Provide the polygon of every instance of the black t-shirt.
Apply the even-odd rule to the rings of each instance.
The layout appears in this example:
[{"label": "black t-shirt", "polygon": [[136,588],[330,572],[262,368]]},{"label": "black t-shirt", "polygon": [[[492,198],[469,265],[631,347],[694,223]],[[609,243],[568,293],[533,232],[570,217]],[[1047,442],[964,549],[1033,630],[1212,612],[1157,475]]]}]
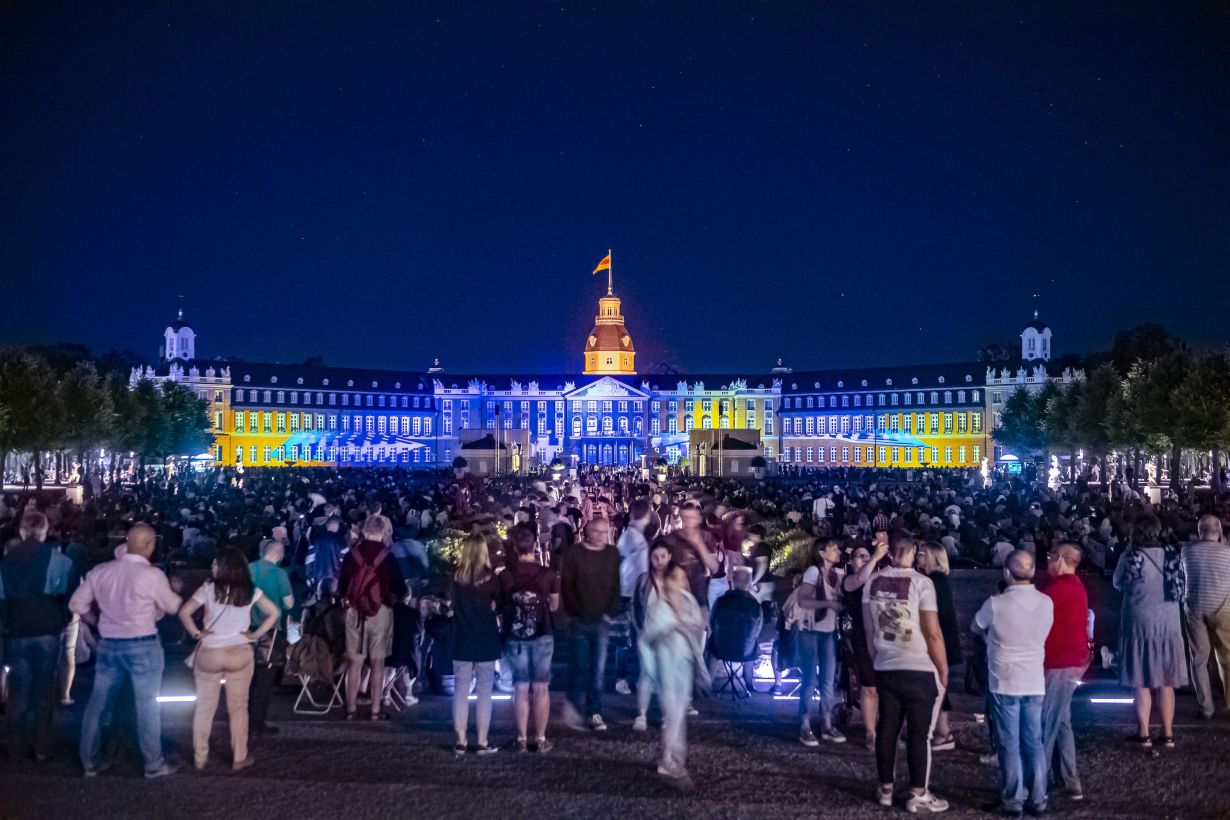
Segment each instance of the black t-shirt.
[{"label": "black t-shirt", "polygon": [[501,643],[497,617],[497,604],[499,600],[499,588],[494,575],[477,584],[467,584],[454,581],[452,585],[452,595],[454,611],[452,630],[452,655],[454,660],[474,662],[486,662],[498,660],[501,654]]}]

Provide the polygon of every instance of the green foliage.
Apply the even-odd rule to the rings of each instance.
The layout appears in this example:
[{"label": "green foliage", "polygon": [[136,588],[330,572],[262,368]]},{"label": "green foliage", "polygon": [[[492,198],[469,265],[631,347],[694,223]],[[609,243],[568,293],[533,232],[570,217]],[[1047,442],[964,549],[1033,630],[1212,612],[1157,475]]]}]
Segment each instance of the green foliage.
[{"label": "green foliage", "polygon": [[1049,443],[1047,422],[1048,404],[1057,396],[1057,387],[1049,384],[1036,393],[1020,387],[1009,395],[1002,412],[999,426],[991,432],[994,440],[1028,459],[1039,459],[1045,452]]},{"label": "green foliage", "polygon": [[465,469],[468,465],[468,461],[462,456],[458,455],[452,461],[452,467],[455,469]]}]

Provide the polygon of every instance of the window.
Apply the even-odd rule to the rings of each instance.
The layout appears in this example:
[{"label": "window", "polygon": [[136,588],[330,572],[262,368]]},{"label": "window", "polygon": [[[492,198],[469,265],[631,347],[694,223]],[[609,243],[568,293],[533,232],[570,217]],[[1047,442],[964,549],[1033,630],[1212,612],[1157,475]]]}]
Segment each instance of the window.
[{"label": "window", "polygon": [[806,434],[810,436],[814,435],[815,431],[814,426],[815,418],[808,416],[805,421],[806,427]]},{"label": "window", "polygon": [[379,434],[385,434],[386,430],[386,417],[382,415],[377,418],[377,429]]},{"label": "window", "polygon": [[879,414],[877,417],[877,428],[879,432],[885,432],[887,425],[887,416],[884,414]]},{"label": "window", "polygon": [[572,435],[575,437],[580,437],[582,430],[581,416],[573,416],[572,423]]},{"label": "window", "polygon": [[257,453],[258,449],[256,445],[249,446],[249,463],[257,463]]},{"label": "window", "polygon": [[652,435],[656,435],[660,434],[660,418],[653,416],[650,421],[650,429]]},{"label": "window", "polygon": [[290,416],[290,428],[293,433],[299,429],[299,417],[298,413],[291,413]]},{"label": "window", "polygon": [[272,432],[272,414],[267,412],[262,414],[262,426],[263,432],[268,433]]},{"label": "window", "polygon": [[904,453],[905,457],[905,462],[909,463],[914,460],[914,450],[911,448],[906,448]]},{"label": "window", "polygon": [[861,394],[857,394],[852,398],[854,399],[853,403],[855,407],[861,407]]},{"label": "window", "polygon": [[814,405],[814,398],[811,396],[806,396],[806,405],[808,409],[812,409]]},{"label": "window", "polygon": [[588,415],[586,421],[586,432],[590,434],[598,433],[598,421],[596,415]]},{"label": "window", "polygon": [[290,391],[290,404],[298,404],[298,391]]},{"label": "window", "polygon": [[830,447],[830,456],[829,461],[832,463],[836,463],[837,459],[838,448],[834,447]]},{"label": "window", "polygon": [[901,460],[901,452],[900,448],[892,448],[892,463],[899,463]]},{"label": "window", "polygon": [[[328,414],[328,430],[337,430],[337,419],[338,417],[334,414]],[[319,420],[319,414],[318,417]]]},{"label": "window", "polygon": [[883,407],[886,403],[886,399],[885,394],[881,393],[878,396],[878,405]]},{"label": "window", "polygon": [[912,405],[912,400],[913,394],[907,392],[904,395],[904,405]]},{"label": "window", "polygon": [[223,415],[222,411],[215,411],[214,417],[214,421],[213,426],[215,430],[221,430],[223,423]]},{"label": "window", "polygon": [[267,404],[271,402],[271,391],[265,390],[263,393],[263,402]]},{"label": "window", "polygon": [[806,451],[806,462],[810,464],[813,462],[814,448],[812,447],[807,447],[805,453]]},{"label": "window", "polygon": [[934,405],[934,404],[938,404],[938,391],[930,391],[930,403]]},{"label": "window", "polygon": [[966,393],[963,389],[957,392],[957,399],[958,403],[965,403],[966,399]]},{"label": "window", "polygon": [[980,400],[980,391],[974,390],[971,394],[971,401],[977,404]]},{"label": "window", "polygon": [[668,431],[671,433],[678,433],[678,419],[674,416],[670,416],[667,421],[668,421]]},{"label": "window", "polygon": [[966,447],[961,445],[958,449],[958,459],[959,463],[965,463],[966,459]]},{"label": "window", "polygon": [[827,420],[827,427],[829,435],[836,435],[838,431],[838,417],[834,416],[829,416]]},{"label": "window", "polygon": [[968,414],[964,412],[957,413],[957,432],[963,434],[967,432],[968,422]]},{"label": "window", "polygon": [[979,435],[982,431],[982,412],[973,412],[971,415],[971,422],[972,432]]},{"label": "window", "polygon": [[237,446],[235,449],[235,461],[237,465],[243,463],[243,458],[244,450],[242,446]]},{"label": "window", "polygon": [[245,411],[235,411],[234,416],[234,428],[235,432],[240,433],[244,432],[245,422]]},{"label": "window", "polygon": [[891,432],[898,432],[899,426],[899,420],[900,416],[896,413],[892,413],[889,418],[889,428]]},{"label": "window", "polygon": [[953,414],[949,412],[943,413],[943,424],[944,434],[947,435],[952,434],[953,430]]},{"label": "window", "polygon": [[277,393],[277,403],[281,404],[285,403],[285,391],[278,390]]},{"label": "window", "polygon": [[849,407],[849,395],[842,395],[841,400],[841,407]]},{"label": "window", "polygon": [[891,404],[895,406],[898,405],[899,399],[898,394],[894,393],[891,396]]},{"label": "window", "polygon": [[373,396],[370,394],[366,394],[366,406],[371,407],[373,404]]},{"label": "window", "polygon": [[712,429],[712,417],[708,415],[702,416],[702,429]]},{"label": "window", "polygon": [[841,450],[841,459],[842,463],[849,463],[850,447],[842,447]]},{"label": "window", "polygon": [[243,402],[245,399],[245,390],[241,388],[236,390],[236,402]]},{"label": "window", "polygon": [[878,463],[887,463],[887,448],[883,447],[878,447]]},{"label": "window", "polygon": [[904,429],[905,433],[913,433],[913,418],[914,418],[912,414],[907,413],[903,415]]},{"label": "window", "polygon": [[299,449],[297,445],[290,445],[288,448],[289,460],[293,461],[297,461],[299,458]]},{"label": "window", "polygon": [[693,415],[687,415],[685,422],[685,430],[689,432],[694,428],[695,422]]},{"label": "window", "polygon": [[929,413],[930,425],[929,429],[931,435],[938,435],[939,429],[939,413]]},{"label": "window", "polygon": [[944,403],[949,404],[952,402],[952,391],[944,391]]},{"label": "window", "polygon": [[855,463],[863,461],[863,457],[862,453],[863,449],[861,446],[856,446],[854,449],[854,459]]},{"label": "window", "polygon": [[[416,415],[412,420],[410,430],[412,435],[419,436],[423,434],[422,424],[425,419]],[[404,433],[406,430],[406,420],[404,417],[402,428]]]},{"label": "window", "polygon": [[976,445],[972,447],[972,460],[975,462],[981,462],[981,447]]},{"label": "window", "polygon": [[944,464],[952,464],[952,446],[948,446],[944,448]]},{"label": "window", "polygon": [[375,429],[375,425],[374,416],[369,415],[365,417],[365,428],[367,433],[370,434],[374,433]]}]

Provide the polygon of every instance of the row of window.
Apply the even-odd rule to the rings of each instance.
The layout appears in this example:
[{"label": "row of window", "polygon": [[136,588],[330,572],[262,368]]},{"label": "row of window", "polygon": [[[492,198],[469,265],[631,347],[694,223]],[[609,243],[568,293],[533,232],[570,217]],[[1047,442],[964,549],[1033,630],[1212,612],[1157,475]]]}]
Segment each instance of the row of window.
[{"label": "row of window", "polygon": [[[782,409],[802,409],[871,406],[880,406],[913,405],[939,404],[941,396],[944,404],[953,404],[954,391],[949,390],[942,391],[918,392],[866,394],[865,405],[863,394],[843,395],[782,397]],[[955,392],[957,404],[966,403],[967,390],[959,390]],[[969,394],[969,401],[976,403],[980,401],[980,390],[971,390]]]},{"label": "row of window", "polygon": [[[234,433],[276,433],[296,432],[300,430],[335,430],[339,429],[349,432],[386,433],[408,435],[432,435],[433,421],[431,416],[401,416],[343,415],[305,412],[301,413],[265,412],[236,410],[234,414]],[[215,415],[215,426],[221,428],[220,414]]]},{"label": "row of window", "polygon": [[[783,447],[782,461],[803,464],[826,464],[830,465],[869,462],[884,465],[894,464],[943,465],[953,465],[954,446],[943,447],[943,460],[940,462],[940,447],[891,447],[855,446],[851,447]],[[958,464],[967,464],[966,457],[970,453],[973,463],[981,462],[981,446],[960,446],[955,448]]]},{"label": "row of window", "polygon": [[[432,409],[432,396],[416,396],[373,394],[352,394],[341,393],[341,406],[393,407],[423,409]],[[275,391],[237,388],[235,392],[235,403],[248,401],[253,402],[286,404],[288,393],[282,390]],[[327,396],[327,404],[335,407],[338,403],[338,394],[317,392],[313,395],[310,391],[302,391],[302,404],[325,405]],[[300,404],[300,391],[289,391],[289,404]],[[221,401],[220,393],[216,400]]]},{"label": "row of window", "polygon": [[[382,462],[423,463],[427,461],[425,449],[421,448],[394,448],[381,446],[368,448],[358,448],[352,445],[343,446],[317,444],[313,445],[266,446],[259,448],[255,446],[239,446],[235,447],[235,460],[237,464],[254,464],[289,461],[327,461],[336,462],[340,454],[345,462]],[[215,448],[215,459],[220,458],[220,448]]]},{"label": "row of window", "polygon": [[[549,414],[553,406],[556,413],[563,413],[562,401],[509,401],[487,400],[486,410],[489,415],[495,415],[497,405],[504,414],[518,412],[524,415],[529,413],[532,406],[536,404],[538,414]],[[584,400],[571,402],[571,410],[576,411],[626,414],[630,411],[640,413],[639,402],[605,400]],[[735,400],[734,409],[753,415],[763,408],[766,413],[771,410],[769,400],[759,402],[754,399]],[[732,409],[732,399],[721,399],[716,402],[719,414],[729,414]],[[649,402],[651,414],[661,414],[664,401],[654,400]],[[715,402],[711,400],[698,400],[702,411],[708,413],[713,411]],[[675,414],[679,412],[679,401],[672,400],[666,403],[668,413]],[[685,412],[692,413],[696,410],[697,400],[689,399],[684,402]],[[442,411],[447,414],[453,412],[453,399],[443,399]]]},{"label": "row of window", "polygon": [[976,412],[911,413],[844,416],[815,416],[787,418],[783,420],[783,432],[788,435],[832,435],[858,433],[875,428],[882,432],[886,431],[936,435],[940,434],[942,425],[943,434],[981,434],[983,429],[983,413]]}]

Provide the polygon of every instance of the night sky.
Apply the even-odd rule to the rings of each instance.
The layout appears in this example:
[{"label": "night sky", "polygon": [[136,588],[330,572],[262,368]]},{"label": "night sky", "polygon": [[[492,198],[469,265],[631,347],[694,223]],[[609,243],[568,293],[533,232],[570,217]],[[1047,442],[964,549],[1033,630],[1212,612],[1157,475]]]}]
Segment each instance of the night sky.
[{"label": "night sky", "polygon": [[451,372],[580,372],[582,346],[606,283],[589,273],[610,246],[640,369],[664,360],[691,372],[765,372],[778,355],[797,368],[970,360],[984,343],[1015,338],[1036,305],[1054,330],[1057,353],[1104,348],[1117,330],[1154,320],[1202,345],[1225,342],[1230,275],[1230,5],[1144,4],[868,3],[450,3],[145,3],[0,3],[0,344],[72,341],[153,355],[182,295],[202,355],[293,362],[318,353],[328,364],[423,369],[437,354]]}]

